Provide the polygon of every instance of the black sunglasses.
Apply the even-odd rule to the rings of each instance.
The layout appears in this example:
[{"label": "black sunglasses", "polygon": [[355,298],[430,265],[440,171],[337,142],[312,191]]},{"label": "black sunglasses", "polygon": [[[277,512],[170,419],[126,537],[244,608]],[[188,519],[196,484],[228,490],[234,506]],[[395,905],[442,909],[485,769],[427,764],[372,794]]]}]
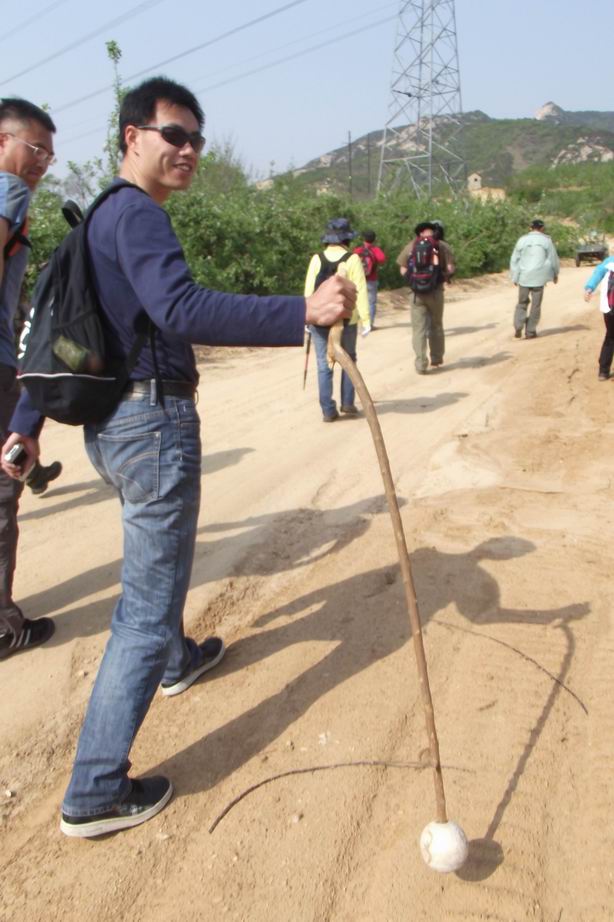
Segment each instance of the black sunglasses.
[{"label": "black sunglasses", "polygon": [[180,126],[176,125],[166,125],[160,126],[147,125],[143,126],[137,126],[138,130],[149,130],[159,132],[165,141],[178,149],[182,149],[188,142],[196,153],[200,154],[206,144],[206,139],[198,131],[194,132],[188,132]]}]

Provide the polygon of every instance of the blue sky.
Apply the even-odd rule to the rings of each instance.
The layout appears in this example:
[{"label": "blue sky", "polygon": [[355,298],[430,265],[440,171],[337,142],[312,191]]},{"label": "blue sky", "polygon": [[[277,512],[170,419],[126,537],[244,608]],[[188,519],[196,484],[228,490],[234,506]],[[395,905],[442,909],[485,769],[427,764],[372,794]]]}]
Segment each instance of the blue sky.
[{"label": "blue sky", "polygon": [[[248,3],[201,0],[108,0],[103,6],[78,0],[34,0],[27,8],[5,3],[0,50],[0,94],[24,96],[39,104],[48,103],[58,129],[56,141],[59,162],[53,171],[62,176],[68,158],[80,162],[100,154],[113,101],[110,85],[113,76],[104,43],[113,38],[123,50],[119,73],[130,83],[161,72],[188,85],[198,96],[207,115],[206,137],[219,143],[230,142],[247,167],[264,177],[274,161],[276,171],[301,164],[346,142],[349,130],[355,138],[385,125],[399,1],[347,0],[302,0],[287,10],[220,40],[216,38],[285,5],[293,0],[252,0]],[[456,11],[463,105],[464,110],[480,109],[494,117],[525,118],[550,99],[567,109],[613,110],[611,36],[607,28],[610,4],[599,0],[499,0],[456,0]],[[177,55],[177,59],[130,82],[131,76]],[[282,58],[284,63],[246,75]],[[76,99],[101,91],[90,99],[75,105]],[[332,42],[319,50],[303,52],[324,42]],[[207,42],[211,45],[189,54],[190,49]]]}]

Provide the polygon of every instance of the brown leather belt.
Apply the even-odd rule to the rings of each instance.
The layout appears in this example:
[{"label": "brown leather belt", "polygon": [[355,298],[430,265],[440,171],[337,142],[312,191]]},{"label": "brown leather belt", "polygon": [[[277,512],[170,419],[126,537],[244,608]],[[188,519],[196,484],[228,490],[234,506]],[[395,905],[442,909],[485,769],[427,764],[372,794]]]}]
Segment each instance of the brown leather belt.
[{"label": "brown leather belt", "polygon": [[[163,396],[176,397],[195,400],[196,388],[193,383],[186,381],[169,380],[163,379],[161,383]],[[145,379],[147,380],[134,380],[129,382],[123,393],[127,395],[149,395],[156,392],[156,384],[155,380]]]}]

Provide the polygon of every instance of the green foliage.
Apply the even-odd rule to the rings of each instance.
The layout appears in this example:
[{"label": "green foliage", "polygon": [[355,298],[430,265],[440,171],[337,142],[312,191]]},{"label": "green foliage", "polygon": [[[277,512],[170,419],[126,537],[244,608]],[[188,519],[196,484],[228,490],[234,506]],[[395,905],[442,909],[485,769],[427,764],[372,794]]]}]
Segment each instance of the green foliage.
[{"label": "green foliage", "polygon": [[614,234],[614,162],[561,165],[555,169],[544,167],[534,167],[517,174],[510,179],[507,189],[510,199],[518,204],[531,206],[534,210],[545,214],[574,219],[578,224]]},{"label": "green foliage", "polygon": [[26,289],[30,291],[36,277],[52,252],[62,240],[68,230],[68,226],[61,212],[61,207],[64,197],[60,192],[53,188],[54,182],[43,181],[39,189],[34,196],[29,208],[30,228],[29,235],[32,245],[32,249],[25,280]]},{"label": "green foliage", "polygon": [[[200,174],[191,192],[173,197],[167,206],[195,279],[214,289],[255,293],[301,292],[310,255],[322,249],[320,238],[328,220],[340,216],[347,217],[356,231],[375,229],[378,243],[388,255],[388,261],[380,272],[381,287],[398,287],[401,283],[396,257],[412,237],[415,224],[430,217],[442,220],[447,228],[446,238],[455,251],[459,277],[468,277],[506,269],[517,237],[527,232],[530,214],[524,206],[504,201],[481,201],[468,197],[453,201],[443,198],[426,204],[409,195],[357,202],[332,195],[315,195],[289,176],[275,181],[270,188],[258,190],[237,176],[228,186],[228,176],[217,154],[209,154],[202,164]],[[572,256],[577,230],[550,221],[548,227],[561,256]]]}]

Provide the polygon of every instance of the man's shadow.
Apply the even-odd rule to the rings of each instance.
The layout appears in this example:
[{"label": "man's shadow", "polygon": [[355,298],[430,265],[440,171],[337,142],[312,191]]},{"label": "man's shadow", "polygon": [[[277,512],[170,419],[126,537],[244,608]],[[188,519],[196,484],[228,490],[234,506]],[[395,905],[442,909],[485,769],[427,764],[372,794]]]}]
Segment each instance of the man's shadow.
[{"label": "man's shadow", "polygon": [[[385,500],[380,494],[335,510],[297,509],[248,517],[243,520],[204,525],[199,530],[199,534],[218,535],[197,544],[190,586],[192,590],[213,581],[230,576],[264,576],[310,566],[330,553],[336,553],[363,535],[369,527],[370,517],[384,510]],[[117,596],[79,605],[80,600],[105,591],[119,583],[122,559],[118,558],[70,578],[20,600],[27,615],[52,614],[57,621],[58,629],[47,646],[59,645],[79,636],[95,635],[108,628]],[[71,604],[75,606],[67,611],[60,611]],[[233,562],[229,575],[229,557]]]},{"label": "man's shadow", "polygon": [[[223,677],[270,658],[290,645],[321,643],[327,649],[319,662],[296,675],[282,690],[249,706],[232,720],[175,754],[155,769],[176,778],[178,790],[185,794],[210,789],[271,745],[322,696],[400,648],[411,638],[399,568],[390,566],[340,580],[309,593],[260,617],[253,626],[262,630],[233,643],[222,666],[207,681],[222,681]],[[452,554],[422,547],[411,555],[422,621],[425,626],[434,615],[452,602],[471,624],[519,622],[529,625],[581,618],[590,610],[585,603],[548,610],[518,610],[501,607],[498,582],[479,564],[482,559],[508,559],[534,551],[532,543],[512,536],[484,542],[468,553]]]}]

